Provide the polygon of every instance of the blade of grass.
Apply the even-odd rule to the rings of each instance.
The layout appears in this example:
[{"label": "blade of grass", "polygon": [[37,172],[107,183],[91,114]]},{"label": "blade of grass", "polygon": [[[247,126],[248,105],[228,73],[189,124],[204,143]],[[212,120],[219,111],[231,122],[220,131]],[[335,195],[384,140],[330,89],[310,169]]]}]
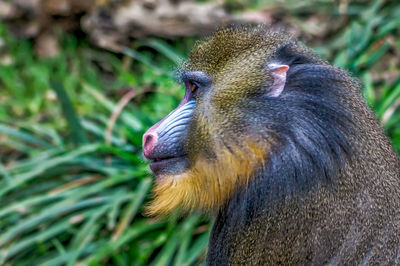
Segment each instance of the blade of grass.
[{"label": "blade of grass", "polygon": [[103,214],[109,209],[108,205],[99,209],[89,216],[89,220],[83,225],[79,231],[72,240],[70,245],[71,249],[77,251],[69,259],[67,265],[71,266],[75,264],[84,250],[84,248],[94,237],[96,232],[100,229],[100,225],[98,221]]},{"label": "blade of grass", "polygon": [[22,234],[28,231],[42,223],[46,222],[53,218],[63,214],[85,208],[96,206],[110,201],[114,196],[99,196],[99,197],[87,199],[82,201],[76,202],[69,200],[62,202],[62,204],[56,204],[51,207],[46,209],[40,213],[34,216],[28,218],[11,227],[5,232],[0,236],[0,246],[5,245],[17,236]]},{"label": "blade of grass", "polygon": [[380,105],[377,109],[377,113],[378,117],[382,118],[382,117],[385,112],[400,96],[400,83],[396,85],[384,99]]},{"label": "blade of grass", "polygon": [[[104,136],[104,128],[102,128],[95,123],[91,121],[84,119],[82,119],[82,125],[84,128],[84,129],[93,134],[99,138],[99,140],[103,138]],[[126,145],[126,142],[123,140],[118,138],[113,134],[111,137],[111,144],[117,146]]]},{"label": "blade of grass", "polygon": [[382,56],[386,53],[390,46],[389,42],[385,41],[385,43],[378,48],[378,49],[371,53],[367,53],[363,54],[358,58],[355,60],[354,65],[357,66],[361,66],[367,69],[371,68]]},{"label": "blade of grass", "polygon": [[121,234],[123,234],[124,231],[128,225],[132,220],[136,214],[138,210],[150,188],[151,183],[151,179],[150,178],[146,178],[141,181],[137,187],[134,194],[135,194],[132,200],[127,206],[125,209],[124,213],[121,218],[121,220],[117,227],[115,232],[112,237],[113,242],[114,241],[119,238]]},{"label": "blade of grass", "polygon": [[56,225],[46,228],[46,230],[40,231],[40,232],[28,237],[25,239],[21,240],[14,244],[9,248],[2,251],[0,253],[3,253],[4,255],[3,259],[4,261],[11,257],[15,255],[19,252],[36,243],[38,243],[46,241],[51,238],[65,231],[73,225],[67,220],[68,221],[64,220],[61,222],[56,224]]},{"label": "blade of grass", "polygon": [[384,124],[384,127],[386,130],[390,128],[394,127],[400,123],[400,111],[398,114],[394,114],[389,120],[389,121]]},{"label": "blade of grass", "polygon": [[56,238],[53,238],[51,241],[53,245],[56,249],[57,251],[61,256],[66,254],[66,251],[64,247],[60,241]]},{"label": "blade of grass", "polygon": [[162,74],[167,74],[163,69],[158,67],[153,63],[152,64],[151,60],[140,53],[134,50],[127,47],[126,46],[122,53],[127,56],[131,57],[147,66],[151,67],[154,72],[159,75]]},{"label": "blade of grass", "polygon": [[46,195],[41,195],[37,196],[29,197],[14,203],[13,204],[4,206],[6,208],[0,208],[0,218],[4,216],[9,215],[14,212],[24,213],[27,210],[32,208],[36,205],[46,204],[49,202],[62,198],[61,194],[57,195],[45,194]]},{"label": "blade of grass", "polygon": [[373,84],[371,75],[369,73],[365,73],[363,76],[363,95],[369,107],[374,107],[375,101],[375,91],[373,87]]},{"label": "blade of grass", "polygon": [[122,198],[122,197],[114,201],[107,214],[108,217],[107,222],[107,228],[110,230],[114,229],[116,225],[116,222],[119,216],[120,212],[121,205],[125,203],[125,201],[131,199],[132,196],[130,194],[128,198]]},{"label": "blade of grass", "polygon": [[169,265],[173,255],[177,248],[180,241],[181,232],[182,228],[181,227],[183,226],[179,226],[175,228],[175,229],[170,235],[168,240],[159,253],[149,266],[160,266]]},{"label": "blade of grass", "polygon": [[376,35],[376,39],[377,37],[378,39],[384,36],[391,31],[396,29],[400,24],[400,17],[390,18],[386,23],[382,23],[381,27],[378,28],[378,31]]},{"label": "blade of grass", "polygon": [[31,129],[31,131],[36,133],[36,132],[41,135],[46,136],[50,139],[51,139],[53,145],[58,147],[62,147],[64,144],[63,138],[58,133],[53,127],[49,126],[42,126],[38,124],[31,125],[33,124],[30,123],[22,123],[23,127]]},{"label": "blade of grass", "polygon": [[150,47],[154,49],[160,53],[164,55],[177,65],[179,65],[183,60],[183,56],[176,52],[176,50],[174,49],[165,42],[159,39],[150,39],[146,40],[139,44],[144,45]]},{"label": "blade of grass", "polygon": [[48,148],[52,146],[48,143],[40,139],[35,137],[32,135],[27,133],[20,130],[18,130],[4,124],[0,124],[0,133],[19,139],[28,143],[36,145],[40,147],[43,147]]},{"label": "blade of grass", "polygon": [[199,221],[200,217],[196,215],[189,218],[184,223],[182,232],[181,237],[182,240],[180,245],[174,262],[173,265],[183,265],[183,262],[189,246],[191,240],[193,236],[193,232],[194,228]]},{"label": "blade of grass", "polygon": [[11,181],[11,177],[10,175],[1,162],[0,163],[0,175],[3,176],[4,180],[6,183],[10,183]]},{"label": "blade of grass", "polygon": [[[111,112],[116,108],[116,104],[115,104],[109,100],[102,94],[97,90],[85,82],[81,82],[82,87],[90,94],[95,98],[107,109]],[[134,131],[139,131],[143,130],[143,125],[141,121],[125,112],[121,113],[121,118],[127,126],[131,127]]]},{"label": "blade of grass", "polygon": [[120,248],[128,242],[133,240],[138,237],[150,231],[156,230],[160,228],[166,224],[162,221],[153,222],[149,223],[149,221],[144,220],[135,223],[119,238],[115,241],[110,241],[105,244],[100,248],[95,251],[91,256],[83,261],[83,265],[95,265],[103,259],[109,256],[111,253]]},{"label": "blade of grass", "polygon": [[37,166],[37,167],[26,173],[15,175],[11,182],[6,186],[0,189],[0,197],[4,195],[8,192],[22,185],[39,175],[44,173],[48,169],[67,162],[72,159],[88,153],[92,153],[98,149],[99,145],[95,144],[88,144],[81,147],[73,151],[61,156],[45,161]]},{"label": "blade of grass", "polygon": [[60,102],[64,115],[71,130],[70,134],[71,134],[73,140],[76,145],[80,144],[84,144],[88,142],[87,136],[81,126],[80,121],[69,97],[60,83],[55,83],[51,86],[57,96],[57,98]]},{"label": "blade of grass", "polygon": [[206,251],[209,239],[209,232],[203,234],[196,239],[191,247],[186,254],[184,262],[184,265],[190,265],[199,257],[201,253],[205,253],[205,251]]},{"label": "blade of grass", "polygon": [[26,160],[21,160],[16,164],[10,166],[6,169],[14,174],[15,174],[32,169],[34,167],[39,163],[47,160],[54,156],[55,156],[65,150],[59,147],[54,147],[56,148],[47,149],[42,152],[35,154],[35,156],[30,158]]}]

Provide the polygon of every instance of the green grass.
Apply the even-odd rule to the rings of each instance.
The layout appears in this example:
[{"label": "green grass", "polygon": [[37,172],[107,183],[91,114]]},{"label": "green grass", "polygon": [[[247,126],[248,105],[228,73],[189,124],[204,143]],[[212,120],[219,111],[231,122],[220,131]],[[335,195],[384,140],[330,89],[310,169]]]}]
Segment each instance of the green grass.
[{"label": "green grass", "polygon": [[[0,198],[0,264],[6,263],[17,264],[73,265],[77,262],[93,265],[106,263],[144,265],[150,262],[156,265],[162,265],[166,262],[185,264],[203,260],[210,226],[206,220],[198,215],[183,219],[175,216],[169,221],[159,221],[142,216],[141,210],[151,188],[152,179],[141,154],[141,137],[145,130],[176,106],[182,96],[183,90],[173,79],[173,71],[181,56],[162,40],[149,40],[135,43],[139,51],[127,50],[122,59],[108,52],[96,50],[84,41],[77,41],[73,36],[63,35],[63,52],[56,58],[45,60],[34,58],[30,41],[15,40],[1,27],[1,36],[5,38],[14,61],[12,65],[0,67],[1,88],[0,95],[0,156]],[[133,97],[131,104],[124,106],[107,138],[106,134],[113,113],[119,105],[118,101],[130,92]],[[155,51],[159,53],[158,58],[153,56]]]},{"label": "green grass", "polygon": [[[173,80],[173,70],[194,43],[192,39],[169,42],[157,39],[136,41],[120,56],[91,47],[86,40],[77,40],[74,36],[61,34],[62,52],[55,58],[45,60],[34,57],[31,41],[15,39],[0,24],[0,36],[5,42],[13,63],[0,67],[0,265],[73,265],[79,262],[85,265],[103,265],[109,263],[120,265],[182,265],[197,264],[204,260],[210,226],[208,219],[198,215],[182,218],[174,215],[167,220],[155,220],[142,215],[143,206],[148,200],[152,179],[141,153],[141,137],[145,130],[176,106],[183,94],[183,88]],[[399,66],[382,67],[399,48],[400,6],[388,2],[375,1],[356,9],[349,25],[314,50],[336,65],[348,69],[364,83],[363,93],[367,102],[376,113],[397,152],[400,153],[400,78],[388,80],[381,77],[383,72],[399,72]],[[123,100],[129,100],[129,104],[123,105]],[[113,113],[116,119],[112,126]],[[121,113],[115,113],[120,107]]]}]

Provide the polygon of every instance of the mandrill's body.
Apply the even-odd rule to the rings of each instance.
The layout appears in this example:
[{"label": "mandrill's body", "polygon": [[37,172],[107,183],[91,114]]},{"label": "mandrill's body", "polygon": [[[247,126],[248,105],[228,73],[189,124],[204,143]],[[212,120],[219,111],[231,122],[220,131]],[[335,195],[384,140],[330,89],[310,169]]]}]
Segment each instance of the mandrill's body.
[{"label": "mandrill's body", "polygon": [[262,265],[269,264],[341,264],[384,264],[391,265],[400,264],[400,162],[373,115],[361,98],[359,84],[343,71],[324,62],[294,40],[278,33],[271,32],[262,27],[251,28],[240,27],[220,30],[212,37],[197,45],[180,71],[181,78],[186,86],[186,95],[179,107],[163,120],[152,127],[144,136],[144,155],[153,161],[150,166],[156,176],[155,197],[148,210],[152,214],[165,214],[179,207],[185,211],[196,209],[215,212],[217,216],[210,238],[207,262],[211,265],[244,264]]}]

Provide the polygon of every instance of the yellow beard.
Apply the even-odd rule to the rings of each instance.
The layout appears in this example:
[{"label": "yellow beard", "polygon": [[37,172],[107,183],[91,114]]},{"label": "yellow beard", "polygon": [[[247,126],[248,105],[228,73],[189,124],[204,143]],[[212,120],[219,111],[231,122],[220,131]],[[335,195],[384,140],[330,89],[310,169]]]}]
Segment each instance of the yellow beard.
[{"label": "yellow beard", "polygon": [[214,211],[224,204],[238,187],[246,187],[253,172],[255,167],[264,163],[265,156],[267,151],[266,146],[248,142],[245,148],[235,148],[233,152],[228,151],[225,147],[217,158],[209,159],[200,158],[196,160],[194,166],[190,169],[178,175],[168,175],[157,178],[153,191],[154,197],[153,201],[147,207],[146,211],[148,215],[163,215],[168,214],[177,209],[184,212],[188,212],[194,210],[199,210],[207,212]]}]

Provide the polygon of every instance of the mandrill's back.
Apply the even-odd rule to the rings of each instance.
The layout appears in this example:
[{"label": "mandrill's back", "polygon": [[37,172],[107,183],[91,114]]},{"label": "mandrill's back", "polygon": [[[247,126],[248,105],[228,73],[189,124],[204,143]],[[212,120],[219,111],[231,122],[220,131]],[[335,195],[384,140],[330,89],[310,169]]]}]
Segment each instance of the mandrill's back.
[{"label": "mandrill's back", "polygon": [[[279,114],[280,127],[276,127],[278,143],[269,154],[266,165],[257,169],[246,189],[238,189],[232,198],[219,211],[211,235],[207,260],[209,265],[277,265],[327,264],[334,265],[400,265],[400,165],[399,160],[373,114],[366,106],[360,94],[358,84],[343,71],[318,61],[293,44],[284,44],[275,57],[279,63],[289,65],[282,101],[274,111],[287,112],[287,116]],[[259,116],[266,114],[260,111]]]}]

